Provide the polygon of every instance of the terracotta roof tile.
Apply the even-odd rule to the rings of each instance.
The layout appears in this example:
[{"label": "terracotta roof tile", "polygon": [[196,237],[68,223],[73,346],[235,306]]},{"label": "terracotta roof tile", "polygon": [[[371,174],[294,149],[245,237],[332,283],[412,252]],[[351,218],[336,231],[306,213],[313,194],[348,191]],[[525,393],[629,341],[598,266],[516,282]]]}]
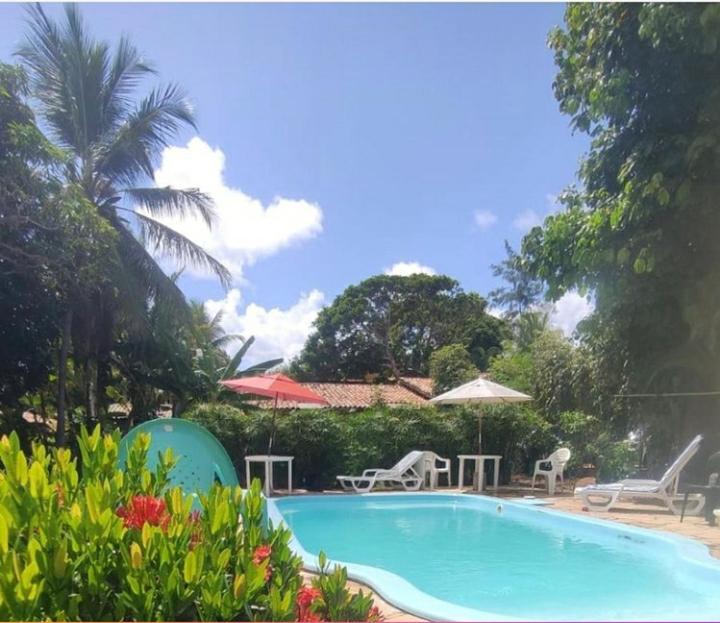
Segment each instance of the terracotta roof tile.
[{"label": "terracotta roof tile", "polygon": [[426,398],[430,399],[433,395],[433,382],[431,378],[427,377],[401,377],[400,383],[405,385],[410,390],[420,394]]},{"label": "terracotta roof tile", "polygon": [[[422,394],[426,393],[417,389],[431,386],[430,379],[419,379],[415,378],[411,380],[413,386],[418,386],[414,390],[408,387],[409,383],[392,383],[372,384],[359,381],[341,382],[310,382],[301,384],[329,401],[329,407],[340,408],[366,408],[381,402],[390,406],[428,406],[428,398]],[[278,401],[278,408],[282,409],[301,408],[324,408],[317,405],[304,405],[289,401]],[[269,409],[272,404],[271,400],[259,400],[255,403]],[[419,381],[427,381],[426,384]]]}]

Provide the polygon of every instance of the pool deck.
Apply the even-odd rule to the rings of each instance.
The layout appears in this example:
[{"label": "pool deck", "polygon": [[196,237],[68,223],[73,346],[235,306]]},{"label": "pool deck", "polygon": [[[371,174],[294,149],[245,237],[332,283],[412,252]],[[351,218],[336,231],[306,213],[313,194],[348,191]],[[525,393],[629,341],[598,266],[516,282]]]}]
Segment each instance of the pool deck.
[{"label": "pool deck", "polygon": [[[549,496],[540,489],[532,490],[525,486],[500,487],[497,496],[503,498],[519,498],[529,495],[546,499],[550,503],[549,508],[571,513],[576,513],[595,518],[624,523],[644,528],[669,532],[695,539],[705,544],[714,556],[720,558],[720,526],[709,526],[703,517],[686,516],[681,524],[680,518],[663,507],[650,504],[621,503],[609,512],[590,512],[584,509],[581,500],[573,496],[571,487],[553,496]],[[386,621],[420,621],[424,620],[400,610],[374,594],[375,602]],[[365,592],[373,592],[368,587],[352,581],[348,581],[352,590],[361,589]],[[440,488],[438,492],[461,493],[457,488]],[[343,493],[335,491],[326,491],[330,495]],[[466,490],[464,494],[471,495],[475,493]],[[491,489],[484,494],[494,495]]]}]

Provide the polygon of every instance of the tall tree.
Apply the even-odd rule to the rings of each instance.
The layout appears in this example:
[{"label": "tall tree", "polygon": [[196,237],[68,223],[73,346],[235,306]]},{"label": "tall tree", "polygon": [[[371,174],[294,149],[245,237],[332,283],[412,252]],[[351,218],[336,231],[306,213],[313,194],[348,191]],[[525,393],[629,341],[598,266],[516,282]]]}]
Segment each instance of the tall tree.
[{"label": "tall tree", "polygon": [[157,220],[158,216],[199,214],[210,226],[213,217],[210,199],[196,189],[160,188],[152,185],[153,167],[161,151],[183,126],[195,127],[192,109],[181,89],[176,84],[154,88],[137,101],[133,96],[142,80],[155,72],[128,39],[122,37],[113,51],[107,43],[94,40],[85,27],[77,5],[67,4],[63,23],[57,23],[49,19],[39,4],[29,9],[29,33],[18,53],[31,78],[32,95],[39,103],[41,114],[56,141],[68,154],[63,174],[67,183],[79,186],[87,199],[116,232],[118,252],[123,270],[117,274],[115,283],[95,293],[72,313],[73,358],[84,363],[88,415],[97,416],[98,385],[107,375],[113,332],[118,316],[137,316],[148,298],[171,298],[179,309],[185,305],[181,292],[159,266],[152,253],[169,255],[179,261],[207,267],[226,285],[231,279],[226,269],[192,241]]},{"label": "tall tree", "polygon": [[416,274],[407,277],[383,275],[375,276],[348,288],[320,313],[315,323],[315,331],[308,339],[303,351],[291,367],[291,373],[302,378],[321,380],[335,380],[347,378],[362,378],[368,375],[396,378],[405,374],[427,374],[430,354],[441,346],[458,343],[465,347],[476,366],[485,368],[490,356],[499,349],[505,333],[504,323],[486,313],[486,300],[474,293],[465,293],[451,277]]},{"label": "tall tree", "polygon": [[561,110],[571,116],[573,127],[593,138],[579,173],[581,188],[570,188],[562,197],[564,211],[550,217],[524,239],[523,252],[535,274],[546,281],[550,296],[557,298],[570,288],[593,289],[596,297],[596,317],[587,328],[601,328],[608,359],[621,352],[625,360],[617,361],[618,381],[637,391],[655,391],[662,385],[684,391],[720,389],[720,245],[716,244],[720,233],[720,81],[720,4],[570,4],[566,10],[565,27],[551,32],[550,41],[559,70],[554,86]]},{"label": "tall tree", "polygon": [[524,257],[513,250],[509,243],[505,241],[506,258],[499,263],[491,265],[493,275],[502,278],[506,284],[497,288],[489,293],[489,299],[496,306],[504,310],[504,314],[509,320],[513,320],[539,303],[543,290],[542,282],[533,275],[529,269]]}]

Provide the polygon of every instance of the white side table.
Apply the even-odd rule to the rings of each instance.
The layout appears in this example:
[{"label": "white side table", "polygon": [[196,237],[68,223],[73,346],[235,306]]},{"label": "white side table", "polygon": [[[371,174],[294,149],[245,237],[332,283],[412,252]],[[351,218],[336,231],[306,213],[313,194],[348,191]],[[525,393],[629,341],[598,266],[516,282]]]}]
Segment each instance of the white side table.
[{"label": "white side table", "polygon": [[273,467],[274,463],[287,463],[288,469],[288,493],[292,493],[292,462],[295,457],[289,456],[263,455],[251,455],[245,457],[246,469],[246,482],[248,487],[251,481],[251,463],[260,463],[264,464],[265,477],[263,484],[263,490],[266,497],[270,497],[273,489]]},{"label": "white side table", "polygon": [[483,491],[484,479],[485,462],[491,459],[494,463],[493,476],[493,489],[497,492],[499,481],[499,465],[502,455],[458,455],[459,462],[458,485],[459,489],[462,489],[464,484],[464,466],[465,460],[475,461],[475,474],[477,478],[477,491]]}]

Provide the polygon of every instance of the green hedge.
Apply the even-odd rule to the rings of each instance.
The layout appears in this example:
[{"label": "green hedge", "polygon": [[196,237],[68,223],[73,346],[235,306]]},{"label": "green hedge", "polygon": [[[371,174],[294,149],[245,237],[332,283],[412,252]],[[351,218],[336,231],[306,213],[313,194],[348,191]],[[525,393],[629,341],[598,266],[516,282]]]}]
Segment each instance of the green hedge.
[{"label": "green hedge", "polygon": [[[394,408],[378,407],[355,412],[339,411],[327,409],[303,409],[278,413],[273,453],[294,455],[295,485],[313,490],[336,486],[336,474],[357,474],[370,467],[390,466],[412,449],[427,449],[453,459],[453,483],[457,480],[457,454],[477,452],[477,412],[468,408]],[[550,429],[550,425],[533,410],[522,406],[486,407],[483,423],[483,449],[486,454],[502,454],[501,481],[508,482],[511,473],[527,471],[529,463],[553,449],[557,441]],[[206,427],[223,443],[244,481],[244,455],[266,453],[271,419],[271,412],[262,410],[244,411],[228,405],[216,403],[198,405],[184,413],[183,417],[194,420]]]}]

